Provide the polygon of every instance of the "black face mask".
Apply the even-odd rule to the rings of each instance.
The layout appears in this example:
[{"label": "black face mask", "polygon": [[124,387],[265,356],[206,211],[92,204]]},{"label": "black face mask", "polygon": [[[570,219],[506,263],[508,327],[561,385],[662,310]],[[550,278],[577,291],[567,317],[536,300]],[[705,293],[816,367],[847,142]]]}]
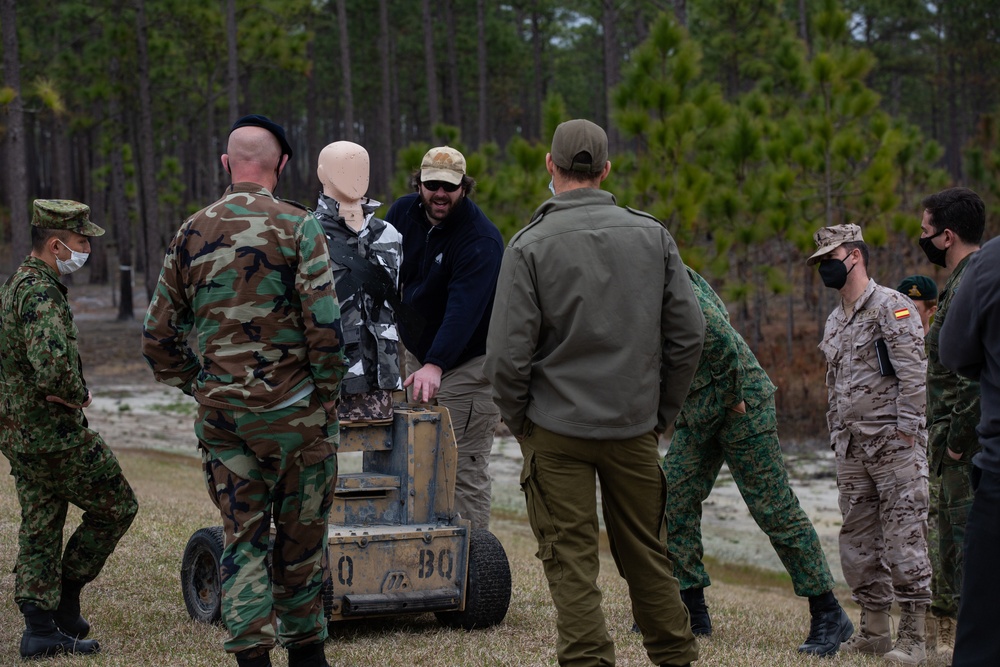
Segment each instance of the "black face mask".
[{"label": "black face mask", "polygon": [[946,230],[942,230],[931,236],[919,238],[919,245],[931,263],[938,266],[946,267],[946,257],[947,249],[941,249],[935,246],[932,242],[933,239],[941,235]]},{"label": "black face mask", "polygon": [[848,274],[855,268],[856,263],[849,271],[844,263],[847,257],[841,260],[835,259],[829,259],[820,261],[818,269],[821,278],[825,286],[834,289],[841,289],[846,283]]}]

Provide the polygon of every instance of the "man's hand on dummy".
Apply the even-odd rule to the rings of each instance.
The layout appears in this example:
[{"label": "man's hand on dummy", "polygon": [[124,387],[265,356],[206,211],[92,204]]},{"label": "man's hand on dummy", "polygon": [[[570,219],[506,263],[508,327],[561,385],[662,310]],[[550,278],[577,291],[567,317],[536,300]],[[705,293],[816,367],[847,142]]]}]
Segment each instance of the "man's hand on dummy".
[{"label": "man's hand on dummy", "polygon": [[82,409],[88,407],[92,401],[92,396],[89,390],[85,402],[81,404],[74,404],[66,401],[59,396],[51,395],[46,396],[47,401],[61,404],[71,409]]},{"label": "man's hand on dummy", "polygon": [[442,372],[441,368],[434,364],[423,364],[423,366],[404,380],[404,388],[410,388],[412,385],[412,397],[418,402],[429,402],[433,400],[440,388]]}]

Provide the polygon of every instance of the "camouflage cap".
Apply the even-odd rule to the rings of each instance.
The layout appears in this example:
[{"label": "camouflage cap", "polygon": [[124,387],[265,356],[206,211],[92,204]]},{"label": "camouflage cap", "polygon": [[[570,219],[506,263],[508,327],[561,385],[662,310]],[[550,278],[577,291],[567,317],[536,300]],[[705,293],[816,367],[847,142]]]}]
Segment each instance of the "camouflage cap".
[{"label": "camouflage cap", "polygon": [[455,149],[447,146],[431,148],[423,157],[420,167],[420,178],[421,182],[436,181],[442,181],[457,185],[461,183],[463,177],[466,173],[466,161],[462,153]]},{"label": "camouflage cap", "polygon": [[906,295],[914,301],[935,300],[938,296],[938,289],[934,280],[927,276],[921,275],[912,275],[903,279],[896,289],[899,292]]},{"label": "camouflage cap", "polygon": [[863,242],[862,231],[857,224],[843,224],[822,228],[817,231],[813,237],[818,249],[807,260],[807,265],[813,265],[819,262],[820,258],[845,243],[856,242]]},{"label": "camouflage cap", "polygon": [[72,200],[50,199],[36,199],[33,203],[33,210],[32,225],[40,228],[72,231],[85,236],[92,237],[101,236],[105,233],[104,229],[90,221],[90,206]]},{"label": "camouflage cap", "polygon": [[553,136],[550,153],[554,164],[565,170],[597,174],[602,172],[608,159],[608,139],[605,130],[589,120],[575,119],[558,124]]}]

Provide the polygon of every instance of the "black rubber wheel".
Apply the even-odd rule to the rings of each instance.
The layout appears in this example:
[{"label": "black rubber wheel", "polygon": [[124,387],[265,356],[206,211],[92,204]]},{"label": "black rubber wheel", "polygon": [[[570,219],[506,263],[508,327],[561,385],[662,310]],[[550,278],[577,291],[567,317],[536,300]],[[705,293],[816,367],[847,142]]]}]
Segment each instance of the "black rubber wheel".
[{"label": "black rubber wheel", "polygon": [[188,541],[183,554],[181,570],[181,584],[184,601],[188,612],[193,620],[204,623],[217,624],[221,622],[221,586],[219,566],[224,546],[223,529],[220,525],[197,530]]},{"label": "black rubber wheel", "polygon": [[469,630],[490,627],[503,622],[509,607],[511,592],[511,576],[508,559],[501,543],[492,533],[484,529],[476,529],[471,532],[470,539],[466,602],[464,611],[450,611],[436,612],[436,617],[445,626]]}]

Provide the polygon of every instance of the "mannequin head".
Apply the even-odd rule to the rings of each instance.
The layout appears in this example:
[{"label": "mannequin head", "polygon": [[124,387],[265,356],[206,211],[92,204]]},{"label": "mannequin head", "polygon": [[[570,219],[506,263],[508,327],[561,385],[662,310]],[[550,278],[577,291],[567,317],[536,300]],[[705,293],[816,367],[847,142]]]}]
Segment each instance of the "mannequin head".
[{"label": "mannequin head", "polygon": [[367,190],[369,183],[370,164],[368,152],[360,145],[346,141],[339,141],[330,144],[323,148],[318,157],[317,175],[323,187],[323,193],[337,201],[340,205],[339,212],[352,227],[363,223],[363,214],[360,203]]}]

